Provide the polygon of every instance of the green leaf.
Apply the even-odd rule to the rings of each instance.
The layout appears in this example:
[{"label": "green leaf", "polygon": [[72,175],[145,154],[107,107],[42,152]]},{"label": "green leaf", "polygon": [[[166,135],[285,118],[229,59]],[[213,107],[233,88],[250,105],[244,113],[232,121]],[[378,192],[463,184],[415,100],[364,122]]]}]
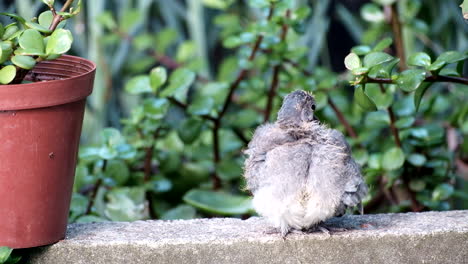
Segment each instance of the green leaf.
[{"label": "green leaf", "polygon": [[130,32],[136,25],[142,21],[143,17],[140,10],[133,8],[134,9],[125,8],[120,22],[120,27],[121,31],[126,32]]},{"label": "green leaf", "polygon": [[388,87],[383,89],[387,92],[382,92],[379,86],[379,84],[372,84],[368,83],[370,84],[366,84],[366,93],[369,97],[375,104],[379,110],[387,109],[392,103],[393,101],[393,94]]},{"label": "green leaf", "polygon": [[358,55],[354,53],[351,53],[345,57],[345,61],[344,62],[347,69],[352,70],[356,69],[361,67],[361,63],[360,59]]},{"label": "green leaf", "polygon": [[439,70],[446,65],[446,62],[441,60],[436,60],[436,61],[432,63],[428,68],[427,66],[427,70],[431,71],[432,72],[438,71]]},{"label": "green leaf", "polygon": [[468,0],[464,0],[460,6],[462,10],[462,12],[464,19],[468,19]]},{"label": "green leaf", "polygon": [[364,66],[369,68],[389,61],[393,59],[394,58],[390,55],[386,53],[382,52],[371,52],[364,57]]},{"label": "green leaf", "polygon": [[16,23],[12,24],[11,24],[5,27],[5,30],[2,37],[2,40],[11,40],[15,38],[23,32],[19,29],[19,27],[15,25]]},{"label": "green leaf", "polygon": [[222,192],[209,191],[203,190],[193,189],[188,192],[184,195],[183,200],[187,203],[197,208],[205,211],[209,213],[223,215],[235,215],[244,214],[248,213],[252,211],[251,199],[249,197],[245,196],[234,195]]},{"label": "green leaf", "polygon": [[352,70],[353,75],[363,75],[369,72],[369,68],[365,67],[360,67]]},{"label": "green leaf", "polygon": [[63,54],[67,52],[71,47],[73,40],[72,34],[69,30],[61,29],[56,29],[51,35],[47,43],[46,49],[46,53],[47,55],[56,54]]},{"label": "green leaf", "polygon": [[373,49],[374,52],[378,52],[382,51],[390,46],[393,42],[392,38],[388,37],[381,40],[381,41],[377,43],[375,47]]},{"label": "green leaf", "polygon": [[223,46],[227,48],[234,48],[240,46],[242,44],[242,40],[238,37],[236,36],[230,36],[223,41]]},{"label": "green leaf", "polygon": [[371,68],[369,72],[368,76],[374,78],[391,78],[393,70],[400,60],[399,58],[394,58],[388,62],[377,65]]},{"label": "green leaf", "polygon": [[354,53],[358,55],[365,55],[369,53],[372,49],[368,46],[364,45],[359,45],[361,46],[356,46],[351,49],[352,53]]},{"label": "green leaf", "polygon": [[377,109],[376,105],[374,103],[363,90],[363,86],[359,85],[357,86],[356,86],[354,94],[354,100],[363,110],[368,111],[376,111]]},{"label": "green leaf", "polygon": [[187,110],[190,113],[194,115],[209,115],[212,111],[214,107],[214,99],[210,97],[201,96],[197,96],[199,97],[196,97],[193,103],[191,103]]},{"label": "green leaf", "polygon": [[453,186],[449,184],[444,183],[439,185],[434,189],[434,190],[432,194],[432,199],[436,201],[445,200],[451,197],[454,192],[454,188]]},{"label": "green leaf", "polygon": [[414,106],[415,104],[416,111],[418,111],[421,101],[424,95],[427,90],[432,84],[433,83],[425,82],[423,83],[422,83],[416,91],[414,97]]},{"label": "green leaf", "polygon": [[385,17],[385,16],[382,9],[377,5],[372,3],[366,3],[361,9],[361,17],[366,21],[375,23],[384,21]]},{"label": "green leaf", "polygon": [[462,53],[457,51],[449,51],[442,53],[437,59],[437,60],[446,62],[448,64],[453,63],[464,60],[468,58],[468,55]]},{"label": "green leaf", "polygon": [[112,31],[116,29],[117,28],[117,24],[111,11],[105,11],[98,15],[96,20],[101,24],[108,30]]},{"label": "green leaf", "polygon": [[405,159],[405,155],[401,148],[395,147],[393,147],[385,152],[383,155],[382,160],[382,166],[384,169],[389,171],[399,169],[404,163]]},{"label": "green leaf", "polygon": [[400,74],[397,80],[397,83],[402,90],[407,92],[411,92],[416,90],[422,84],[426,77],[426,71],[422,69],[408,69],[410,70],[406,70]]},{"label": "green leaf", "polygon": [[148,218],[147,214],[145,211],[145,191],[143,188],[135,187],[123,187],[121,188],[112,189],[107,195],[109,201],[106,205],[105,211],[105,215],[109,218],[114,221],[134,221],[146,219]]},{"label": "green leaf", "polygon": [[163,97],[168,97],[172,96],[182,103],[186,103],[188,90],[194,81],[196,77],[195,73],[187,69],[183,68],[179,68],[172,73],[169,79],[169,86],[162,91],[160,95]]},{"label": "green leaf", "polygon": [[222,180],[227,181],[238,179],[242,176],[242,166],[237,160],[231,159],[224,159],[223,161],[218,164],[217,163],[216,171],[219,176]]},{"label": "green leaf", "polygon": [[11,13],[4,12],[0,13],[0,15],[8,16],[16,20],[22,24],[24,25],[26,21],[25,19],[20,16],[17,15],[12,13]]},{"label": "green leaf", "polygon": [[195,208],[189,205],[186,205],[182,204],[168,211],[161,215],[160,219],[163,220],[172,220],[183,219],[187,220],[190,219],[194,219],[196,216],[196,212]]},{"label": "green leaf", "polygon": [[35,66],[36,62],[33,57],[20,55],[16,55],[12,57],[12,63],[21,68],[29,70],[33,68]]},{"label": "green leaf", "polygon": [[411,55],[408,59],[408,65],[414,66],[429,67],[431,64],[431,59],[429,55],[423,52],[419,52]]},{"label": "green leaf", "polygon": [[415,121],[415,118],[411,116],[401,117],[398,121],[395,122],[395,126],[400,129],[407,128],[411,127]]},{"label": "green leaf", "polygon": [[136,94],[149,93],[154,92],[150,83],[150,79],[151,78],[146,75],[139,75],[132,78],[126,83],[125,87],[125,91],[130,94]]},{"label": "green leaf", "polygon": [[10,41],[0,41],[0,64],[3,63],[9,59],[13,51],[12,44]]},{"label": "green leaf", "polygon": [[2,246],[0,248],[0,263],[6,263],[10,256],[13,250],[13,249],[8,247]]},{"label": "green leaf", "polygon": [[37,30],[33,29],[26,29],[20,36],[18,41],[20,46],[20,47],[24,49],[26,53],[38,54],[39,55],[44,54],[44,43],[42,35]]},{"label": "green leaf", "polygon": [[16,70],[15,66],[11,65],[7,65],[9,66],[6,66],[1,69],[0,70],[0,83],[3,84],[9,84],[15,78],[16,74]]},{"label": "green leaf", "polygon": [[164,118],[168,110],[170,104],[169,103],[167,99],[163,98],[149,98],[144,101],[143,106],[144,111],[146,115],[154,119],[158,120]]},{"label": "green leaf", "polygon": [[105,173],[107,177],[111,178],[115,181],[117,185],[122,185],[126,183],[130,177],[130,171],[128,167],[124,161],[116,159],[112,160],[108,160],[106,168]]},{"label": "green leaf", "polygon": [[423,180],[411,180],[409,184],[410,189],[416,192],[419,192],[423,191],[426,187],[426,182]]},{"label": "green leaf", "polygon": [[51,11],[49,10],[48,10],[41,13],[38,18],[38,23],[42,26],[48,28],[51,24],[53,19],[53,15]]},{"label": "green leaf", "polygon": [[185,144],[191,144],[199,137],[203,127],[203,121],[197,118],[187,118],[189,119],[184,119],[184,120],[180,126],[177,131],[180,138]]},{"label": "green leaf", "polygon": [[424,165],[425,164],[427,160],[425,156],[421,154],[415,153],[408,156],[408,163],[409,161],[412,165],[417,166],[419,167]]},{"label": "green leaf", "polygon": [[153,69],[152,69],[149,76],[149,79],[153,92],[157,92],[158,89],[166,82],[167,78],[167,73],[165,68],[161,67],[157,67]]},{"label": "green leaf", "polygon": [[48,28],[41,25],[37,23],[33,22],[26,22],[25,24],[27,28],[34,29],[38,31],[43,33],[48,34],[52,33],[52,30],[48,29]]},{"label": "green leaf", "polygon": [[375,2],[383,6],[388,6],[396,2],[398,0],[372,0]]},{"label": "green leaf", "polygon": [[42,0],[42,2],[50,7],[53,7],[54,5],[55,0]]},{"label": "green leaf", "polygon": [[203,4],[208,7],[211,8],[217,9],[224,10],[230,6],[233,2],[233,0],[203,0]]}]

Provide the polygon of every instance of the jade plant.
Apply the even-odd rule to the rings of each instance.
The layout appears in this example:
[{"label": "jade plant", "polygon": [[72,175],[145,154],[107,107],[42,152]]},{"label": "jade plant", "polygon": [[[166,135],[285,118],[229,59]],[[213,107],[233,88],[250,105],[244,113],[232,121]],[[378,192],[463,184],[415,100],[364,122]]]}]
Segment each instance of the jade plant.
[{"label": "jade plant", "polygon": [[[468,158],[468,141],[463,139],[468,133],[466,98],[466,54],[462,39],[456,46],[452,22],[442,27],[447,44],[436,37],[442,34],[429,32],[428,25],[437,21],[427,16],[427,9],[440,11],[439,5],[453,7],[452,3],[440,1],[425,5],[421,0],[398,1],[376,0],[364,5],[353,27],[361,45],[354,47],[345,62],[350,72],[333,72],[327,65],[327,55],[319,56],[321,41],[319,28],[326,16],[326,0],[302,5],[290,0],[248,0],[249,5],[226,1],[203,1],[208,7],[218,9],[215,16],[206,18],[215,29],[208,34],[216,44],[216,63],[201,58],[193,39],[185,40],[172,28],[163,23],[159,30],[141,25],[137,9],[118,12],[106,11],[96,19],[106,31],[100,42],[107,63],[106,95],[110,95],[108,119],[116,128],[103,129],[101,139],[81,148],[71,209],[70,221],[80,222],[114,220],[166,219],[223,216],[247,217],[251,213],[248,194],[242,191],[242,151],[248,143],[255,127],[274,118],[284,94],[296,89],[304,89],[313,93],[317,100],[317,116],[323,122],[345,133],[353,149],[354,158],[360,163],[371,191],[365,202],[365,212],[440,210],[460,207],[459,203],[468,201],[461,186],[463,182],[455,168]],[[456,4],[456,13],[448,12],[455,22],[463,16]],[[331,50],[328,55],[336,57],[335,51]]]},{"label": "jade plant", "polygon": [[6,25],[0,24],[0,84],[18,84],[23,82],[28,72],[40,61],[56,59],[68,51],[71,47],[73,40],[72,33],[68,30],[63,28],[67,19],[71,18],[80,12],[80,0],[75,7],[72,0],[67,0],[60,10],[55,9],[55,0],[41,0],[48,8],[48,10],[29,20],[12,13],[0,13],[0,15],[9,17],[14,21]]}]

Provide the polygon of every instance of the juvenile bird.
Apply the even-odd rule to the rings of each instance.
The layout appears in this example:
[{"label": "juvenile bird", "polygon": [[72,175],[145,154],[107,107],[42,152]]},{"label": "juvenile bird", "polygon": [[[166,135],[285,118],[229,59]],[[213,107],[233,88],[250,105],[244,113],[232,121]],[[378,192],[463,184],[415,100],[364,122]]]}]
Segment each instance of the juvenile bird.
[{"label": "juvenile bird", "polygon": [[275,123],[271,124],[265,124],[257,128],[245,152],[247,156],[244,166],[244,176],[246,180],[246,187],[253,193],[253,207],[260,215],[264,217],[285,236],[292,230],[311,230],[317,228],[323,229],[320,224],[331,217],[343,215],[347,209],[360,205],[363,198],[367,193],[368,189],[361,174],[359,165],[352,159],[350,147],[342,134],[319,123],[314,117],[316,103],[312,95],[303,91],[295,91],[285,97]]}]

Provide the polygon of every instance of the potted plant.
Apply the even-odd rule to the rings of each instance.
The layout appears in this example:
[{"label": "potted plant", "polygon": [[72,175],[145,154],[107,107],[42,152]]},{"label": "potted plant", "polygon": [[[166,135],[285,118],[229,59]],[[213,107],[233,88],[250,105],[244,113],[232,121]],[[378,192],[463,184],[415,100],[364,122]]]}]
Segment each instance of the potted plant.
[{"label": "potted plant", "polygon": [[79,12],[80,2],[73,6],[73,0],[67,0],[59,11],[54,8],[54,0],[42,0],[50,9],[29,21],[15,14],[5,13],[0,14],[12,18],[12,23],[4,26],[0,24],[0,201],[0,246],[7,246],[13,248],[24,248],[50,244],[62,239],[65,234],[79,142],[86,98],[92,91],[95,69],[95,64],[82,58],[64,55],[70,48],[73,40],[70,31],[63,28],[66,20]]}]

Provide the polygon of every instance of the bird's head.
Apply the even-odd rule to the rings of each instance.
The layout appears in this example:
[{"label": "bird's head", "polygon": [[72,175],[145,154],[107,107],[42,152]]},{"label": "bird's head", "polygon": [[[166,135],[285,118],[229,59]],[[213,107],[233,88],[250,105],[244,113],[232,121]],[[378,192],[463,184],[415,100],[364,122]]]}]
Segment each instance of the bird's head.
[{"label": "bird's head", "polygon": [[297,90],[289,94],[284,98],[282,106],[278,113],[277,121],[282,125],[297,126],[304,122],[310,122],[314,120],[314,112],[316,105],[315,99],[311,94],[301,90]]}]

